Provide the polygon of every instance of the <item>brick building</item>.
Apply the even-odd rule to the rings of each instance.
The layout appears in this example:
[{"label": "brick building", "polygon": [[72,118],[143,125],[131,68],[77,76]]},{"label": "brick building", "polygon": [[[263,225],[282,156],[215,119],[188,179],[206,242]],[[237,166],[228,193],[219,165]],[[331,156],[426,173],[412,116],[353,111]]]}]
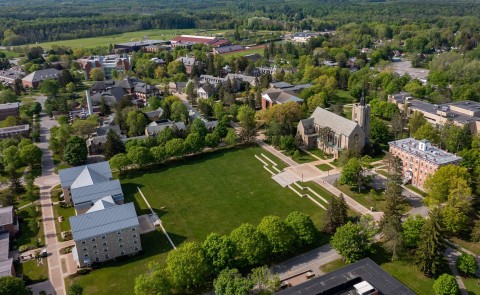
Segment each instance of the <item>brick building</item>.
[{"label": "brick building", "polygon": [[10,103],[0,104],[0,120],[4,120],[5,119],[9,116],[13,116],[15,117],[19,116],[19,113],[20,103],[16,102],[14,103]]},{"label": "brick building", "polygon": [[424,189],[425,180],[426,180],[428,176],[436,172],[441,166],[450,164],[459,165],[462,158],[435,147],[432,146],[428,140],[418,140],[411,138],[405,139],[389,142],[389,151],[392,155],[401,159],[403,166],[403,182],[406,183],[411,182],[411,184],[421,189]]}]

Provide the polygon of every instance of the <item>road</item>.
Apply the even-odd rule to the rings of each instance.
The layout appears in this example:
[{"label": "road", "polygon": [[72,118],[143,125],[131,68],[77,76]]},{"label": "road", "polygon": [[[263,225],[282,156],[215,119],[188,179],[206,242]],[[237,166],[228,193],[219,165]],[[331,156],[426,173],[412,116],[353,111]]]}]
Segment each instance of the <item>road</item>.
[{"label": "road", "polygon": [[37,144],[43,152],[42,159],[42,175],[35,180],[35,184],[40,187],[40,203],[42,210],[42,219],[44,228],[46,248],[48,253],[48,260],[49,280],[39,284],[31,285],[33,294],[39,294],[40,291],[45,291],[49,294],[66,294],[64,279],[62,272],[59,250],[60,249],[55,226],[52,202],[50,192],[53,186],[59,184],[59,177],[54,172],[54,164],[52,154],[48,148],[48,144],[50,136],[50,128],[57,125],[57,121],[51,119],[43,113],[41,117],[40,142]]}]

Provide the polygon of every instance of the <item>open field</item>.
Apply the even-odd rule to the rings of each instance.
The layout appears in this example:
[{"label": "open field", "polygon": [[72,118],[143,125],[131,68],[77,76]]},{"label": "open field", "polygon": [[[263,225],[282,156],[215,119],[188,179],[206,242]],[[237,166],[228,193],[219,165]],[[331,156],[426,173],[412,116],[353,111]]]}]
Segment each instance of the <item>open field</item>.
[{"label": "open field", "polygon": [[[203,241],[210,232],[226,234],[243,223],[257,224],[265,215],[277,215],[283,218],[295,210],[309,214],[318,228],[321,228],[323,211],[308,199],[299,197],[287,188],[283,188],[273,180],[268,172],[262,168],[262,163],[253,156],[263,153],[275,161],[280,161],[259,147],[248,147],[220,150],[171,163],[155,169],[133,173],[122,179],[122,186],[125,194],[126,202],[134,201],[138,215],[149,213],[146,205],[137,191],[138,186],[162,220],[163,224],[176,245],[179,245],[186,241]],[[84,294],[133,294],[134,277],[146,270],[147,263],[153,260],[163,262],[170,248],[162,233],[157,231],[142,236],[142,245],[146,253],[123,262],[114,262],[90,274],[67,280],[67,284],[74,281],[84,287]],[[322,239],[319,243],[327,242]]]},{"label": "open field", "polygon": [[259,47],[260,46],[257,46],[250,48],[240,51],[229,53],[223,54],[224,57],[239,57],[251,54],[253,54],[257,53],[263,56],[264,52],[264,48],[263,46]]}]

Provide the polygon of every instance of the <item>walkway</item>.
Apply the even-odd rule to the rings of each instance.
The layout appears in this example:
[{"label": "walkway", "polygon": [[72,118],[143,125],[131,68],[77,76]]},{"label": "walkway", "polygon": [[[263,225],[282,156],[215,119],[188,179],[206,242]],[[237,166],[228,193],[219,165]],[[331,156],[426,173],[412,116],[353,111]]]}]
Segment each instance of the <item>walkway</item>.
[{"label": "walkway", "polygon": [[468,293],[460,275],[459,275],[458,271],[456,267],[456,262],[457,258],[462,254],[460,252],[448,246],[444,252],[444,256],[447,258],[448,264],[451,270],[453,275],[454,275],[461,292],[462,295],[468,295]]},{"label": "walkway", "polygon": [[42,158],[42,176],[34,180],[36,185],[40,187],[40,205],[42,209],[42,220],[44,228],[46,249],[48,253],[47,261],[48,261],[49,281],[38,284],[32,286],[32,290],[37,294],[45,288],[49,287],[53,288],[56,294],[66,294],[64,279],[59,252],[60,249],[55,226],[52,202],[50,192],[53,186],[59,183],[59,177],[53,173],[54,167],[52,154],[48,147],[48,143],[50,136],[50,128],[58,123],[54,120],[50,120],[48,116],[43,115],[41,118],[40,141],[38,144],[43,153]]}]

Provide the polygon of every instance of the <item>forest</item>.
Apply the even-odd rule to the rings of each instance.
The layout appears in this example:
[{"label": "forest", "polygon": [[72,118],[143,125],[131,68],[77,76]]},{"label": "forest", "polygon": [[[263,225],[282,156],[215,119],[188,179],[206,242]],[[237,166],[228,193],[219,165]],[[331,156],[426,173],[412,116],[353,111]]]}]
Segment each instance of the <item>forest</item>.
[{"label": "forest", "polygon": [[174,1],[168,0],[149,1],[145,0],[123,1],[114,0],[100,1],[82,0],[74,2],[67,2],[28,0],[12,1],[0,1],[0,43],[5,46],[29,44],[33,43],[108,35],[125,32],[152,29],[178,29],[187,28],[210,29],[234,29],[291,31],[296,30],[334,30],[343,25],[351,23],[389,23],[394,27],[420,23],[423,29],[448,27],[455,31],[467,26],[471,33],[478,32],[480,9],[479,1],[422,1],[361,1],[303,0],[299,1],[287,0],[242,0],[238,1],[226,0],[201,1],[195,0]]}]

